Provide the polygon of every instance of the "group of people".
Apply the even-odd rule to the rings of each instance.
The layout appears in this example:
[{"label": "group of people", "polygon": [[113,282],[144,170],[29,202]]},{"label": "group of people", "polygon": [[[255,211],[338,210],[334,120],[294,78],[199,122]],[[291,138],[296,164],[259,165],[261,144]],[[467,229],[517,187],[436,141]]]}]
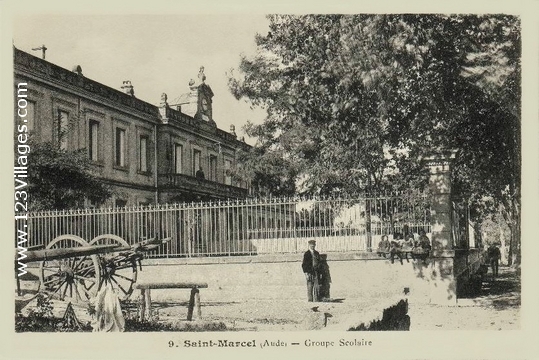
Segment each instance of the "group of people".
[{"label": "group of people", "polygon": [[430,240],[423,229],[419,230],[419,235],[417,239],[415,239],[414,234],[410,231],[408,226],[406,224],[403,228],[403,233],[394,233],[392,241],[389,241],[388,235],[383,235],[381,241],[379,242],[377,252],[379,256],[389,257],[389,258],[393,264],[396,256],[402,264],[404,258],[409,262],[408,256],[410,255],[412,259],[420,259],[425,261],[429,255],[431,248]]},{"label": "group of people", "polygon": [[[330,301],[330,288],[331,278],[327,261],[327,256],[319,253],[316,249],[316,240],[308,240],[308,249],[304,254],[302,264],[302,269],[306,279],[308,300],[309,302]],[[395,257],[399,258],[402,265],[404,257],[408,262],[408,254],[411,254],[412,259],[422,259],[424,262],[429,255],[431,248],[431,243],[424,230],[420,230],[417,241],[414,236],[405,225],[403,234],[395,234],[392,241],[390,242],[387,235],[383,235],[378,247],[378,254],[385,257],[388,256],[393,264]]]},{"label": "group of people", "polygon": [[[423,229],[420,230],[417,239],[405,224],[402,234],[398,233],[394,234],[392,241],[389,241],[388,235],[383,235],[379,243],[377,252],[379,256],[389,257],[393,264],[395,257],[398,257],[402,265],[404,257],[408,262],[408,254],[410,254],[412,259],[420,259],[425,261],[428,257],[432,248],[430,240]],[[308,299],[309,302],[330,301],[330,288],[331,278],[327,261],[327,256],[316,251],[316,241],[311,239],[308,243],[309,248],[304,254],[302,264],[302,269],[306,279]],[[493,245],[487,249],[487,257],[494,276],[498,277],[498,264],[501,256],[500,250],[497,246]]]}]

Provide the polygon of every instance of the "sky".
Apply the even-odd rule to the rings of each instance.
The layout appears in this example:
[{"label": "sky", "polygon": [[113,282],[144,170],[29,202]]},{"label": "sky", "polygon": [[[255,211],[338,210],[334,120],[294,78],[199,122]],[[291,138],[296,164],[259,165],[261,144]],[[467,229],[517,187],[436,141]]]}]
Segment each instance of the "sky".
[{"label": "sky", "polygon": [[[264,15],[248,14],[190,15],[84,15],[39,14],[24,16],[24,21],[14,21],[13,36],[14,46],[41,58],[41,52],[31,50],[44,44],[47,48],[46,60],[70,70],[76,65],[81,65],[84,76],[119,90],[124,80],[130,80],[134,87],[136,97],[152,104],[159,104],[162,92],[167,93],[169,101],[189,91],[188,84],[191,78],[196,79],[200,66],[205,66],[206,82],[213,90],[213,116],[219,128],[229,131],[231,123],[235,125],[238,136],[243,136],[242,126],[249,120],[258,123],[264,119],[264,111],[260,109],[252,110],[244,100],[236,100],[227,88],[227,73],[239,67],[241,54],[252,55],[255,51],[255,33],[265,34],[268,30],[268,22]],[[255,140],[246,138],[247,142],[252,144]]]}]

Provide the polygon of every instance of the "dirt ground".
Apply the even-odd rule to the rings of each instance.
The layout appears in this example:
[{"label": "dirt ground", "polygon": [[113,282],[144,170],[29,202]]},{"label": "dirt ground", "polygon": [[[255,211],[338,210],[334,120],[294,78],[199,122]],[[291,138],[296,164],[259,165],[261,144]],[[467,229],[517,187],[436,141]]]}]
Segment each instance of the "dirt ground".
[{"label": "dirt ground", "polygon": [[409,307],[409,314],[411,318],[411,330],[509,330],[520,329],[521,287],[521,279],[514,269],[507,267],[500,267],[499,276],[494,279],[489,271],[479,296],[459,299],[457,306],[418,305],[411,303]]},{"label": "dirt ground", "polygon": [[[239,331],[287,331],[317,329],[332,330],[344,330],[343,325],[350,322],[351,317],[368,317],[377,315],[366,310],[373,299],[332,299],[332,302],[310,303],[303,300],[285,299],[281,301],[275,298],[249,298],[241,300],[236,296],[222,297],[229,300],[216,301],[210,297],[205,302],[202,296],[202,308],[204,321],[223,321],[229,329]],[[499,277],[494,279],[489,273],[478,296],[459,299],[457,306],[448,306],[420,304],[409,301],[409,315],[411,319],[411,330],[511,330],[520,328],[521,285],[520,278],[513,269],[501,266]],[[161,321],[172,322],[176,319],[185,317],[187,302],[170,303],[167,295],[155,295],[156,310]],[[327,321],[328,327],[321,327],[319,322],[323,322],[324,314],[331,314]],[[281,289],[260,288],[261,293],[283,290]],[[392,299],[385,299],[387,303],[391,303]],[[187,298],[188,294],[184,292],[183,297]],[[314,313],[312,307],[318,307]],[[380,304],[372,309],[378,309]]]},{"label": "dirt ground", "polygon": [[[247,293],[241,286],[201,290],[201,300],[203,320],[199,323],[216,322],[224,323],[229,331],[290,331],[319,329],[324,330],[345,330],[346,325],[352,320],[357,322],[359,318],[372,318],[381,315],[381,308],[388,307],[403,295],[391,294],[373,294],[369,297],[361,296],[352,293],[342,298],[336,298],[329,302],[309,303],[296,294],[305,292],[294,284],[277,286],[260,284]],[[494,279],[489,272],[478,297],[459,299],[457,306],[446,306],[421,304],[409,300],[409,315],[411,319],[411,330],[511,330],[520,328],[521,283],[520,278],[513,269],[501,266],[499,277]],[[155,315],[159,322],[181,324],[186,322],[189,290],[153,290],[152,295]],[[90,319],[84,306],[76,306],[75,310],[80,320],[86,321]],[[55,300],[54,306],[59,317],[65,304]],[[31,302],[25,311],[32,307]],[[134,302],[137,296],[132,296]]]}]

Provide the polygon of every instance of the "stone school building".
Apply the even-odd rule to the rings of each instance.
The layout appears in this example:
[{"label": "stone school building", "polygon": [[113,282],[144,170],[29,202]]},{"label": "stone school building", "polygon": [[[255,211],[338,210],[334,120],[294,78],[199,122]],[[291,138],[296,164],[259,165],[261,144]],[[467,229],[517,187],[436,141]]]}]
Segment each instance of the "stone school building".
[{"label": "stone school building", "polygon": [[126,206],[165,203],[247,198],[250,184],[235,181],[227,170],[236,167],[236,153],[238,149],[248,149],[249,145],[237,138],[233,124],[228,132],[218,128],[214,120],[212,108],[213,93],[207,82],[202,66],[197,77],[185,85],[184,93],[171,101],[162,93],[160,105],[154,105],[137,98],[131,81],[125,81],[115,89],[86,77],[81,66],[76,64],[72,70],[60,67],[45,60],[14,48],[14,79],[16,99],[19,83],[27,83],[27,123],[31,139],[40,142],[54,142],[67,151],[85,149],[95,174],[112,187],[114,195],[105,206]]}]

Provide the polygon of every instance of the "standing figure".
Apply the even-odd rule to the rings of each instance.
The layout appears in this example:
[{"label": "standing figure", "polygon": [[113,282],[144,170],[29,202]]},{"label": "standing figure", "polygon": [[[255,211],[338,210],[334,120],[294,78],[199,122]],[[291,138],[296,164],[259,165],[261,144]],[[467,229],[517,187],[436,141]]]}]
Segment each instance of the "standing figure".
[{"label": "standing figure", "polygon": [[320,263],[319,278],[320,288],[319,293],[319,297],[321,301],[330,301],[330,291],[331,277],[328,263],[327,262],[327,254],[321,254],[320,257],[321,258]]},{"label": "standing figure", "polygon": [[309,249],[304,253],[302,264],[302,269],[306,279],[307,284],[308,302],[319,302],[319,282],[320,260],[321,260],[319,252],[315,250],[316,243],[315,240],[309,240],[308,245]]},{"label": "standing figure", "polygon": [[498,273],[499,261],[501,257],[500,249],[498,248],[497,244],[493,244],[488,248],[487,252],[490,265],[492,269],[493,274],[494,278],[498,276]]},{"label": "standing figure", "polygon": [[202,169],[202,167],[199,167],[199,170],[197,170],[195,175],[196,179],[203,180],[205,179],[205,175]]}]

